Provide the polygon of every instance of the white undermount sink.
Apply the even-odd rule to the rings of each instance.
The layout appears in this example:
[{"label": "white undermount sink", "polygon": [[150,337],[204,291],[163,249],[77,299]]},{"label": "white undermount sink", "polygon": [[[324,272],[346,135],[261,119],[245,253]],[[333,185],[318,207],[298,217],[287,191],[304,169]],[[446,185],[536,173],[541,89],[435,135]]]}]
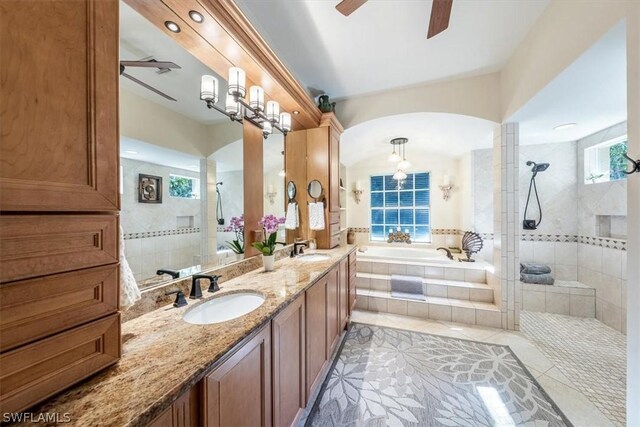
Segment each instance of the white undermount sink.
[{"label": "white undermount sink", "polygon": [[302,261],[307,262],[312,262],[325,261],[331,258],[330,257],[330,256],[326,254],[318,254],[315,253],[311,254],[304,254],[297,257]]},{"label": "white undermount sink", "polygon": [[192,324],[210,324],[219,323],[234,319],[244,315],[256,309],[264,303],[265,299],[263,296],[253,293],[234,293],[215,298],[200,305],[190,310],[183,316],[183,320]]}]

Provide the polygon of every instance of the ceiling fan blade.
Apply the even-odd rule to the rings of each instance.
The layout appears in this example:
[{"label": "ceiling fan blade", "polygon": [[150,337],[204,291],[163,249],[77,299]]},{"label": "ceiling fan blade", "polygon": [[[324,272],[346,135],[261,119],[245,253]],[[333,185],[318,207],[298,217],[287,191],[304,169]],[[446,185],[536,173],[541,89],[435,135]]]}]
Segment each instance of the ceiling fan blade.
[{"label": "ceiling fan blade", "polygon": [[170,96],[141,81],[134,77],[122,71],[121,75],[146,88],[167,99],[173,101],[177,101],[177,100]]},{"label": "ceiling fan blade", "polygon": [[120,64],[125,66],[138,67],[161,68],[176,69],[180,69],[181,67],[173,62],[167,61],[157,61],[153,60],[143,61],[130,61],[124,60],[126,61],[120,61]]},{"label": "ceiling fan blade", "polygon": [[428,39],[440,33],[448,28],[451,12],[453,0],[433,0],[430,20],[427,37]]},{"label": "ceiling fan blade", "polygon": [[336,4],[336,9],[345,16],[348,16],[364,4],[368,0],[342,0],[337,6]]}]

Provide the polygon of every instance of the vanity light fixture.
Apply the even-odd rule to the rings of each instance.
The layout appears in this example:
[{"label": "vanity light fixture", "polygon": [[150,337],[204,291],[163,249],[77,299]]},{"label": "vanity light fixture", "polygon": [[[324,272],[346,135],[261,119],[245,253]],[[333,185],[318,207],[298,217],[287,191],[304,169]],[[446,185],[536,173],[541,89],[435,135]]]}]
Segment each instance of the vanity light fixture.
[{"label": "vanity light fixture", "polygon": [[359,204],[361,200],[361,197],[364,191],[363,192],[362,184],[360,180],[356,180],[355,187],[353,191],[356,204]]},{"label": "vanity light fixture", "polygon": [[268,198],[271,205],[273,205],[275,201],[275,197],[277,194],[272,184],[269,184],[267,188],[267,192],[266,195]]},{"label": "vanity light fixture", "polygon": [[202,23],[204,20],[204,16],[200,13],[196,11],[192,10],[190,12],[189,10],[189,15],[192,20],[197,23]]},{"label": "vanity light fixture", "polygon": [[291,114],[284,112],[280,112],[280,104],[273,100],[266,102],[266,112],[264,90],[261,86],[250,86],[249,102],[245,101],[246,89],[246,74],[240,67],[233,67],[229,69],[228,89],[224,109],[217,105],[219,85],[215,76],[205,75],[201,77],[201,86],[200,99],[204,101],[209,109],[213,109],[225,115],[234,121],[241,122],[245,120],[262,129],[265,138],[273,132],[273,127],[279,130],[285,135],[292,129]]},{"label": "vanity light fixture", "polygon": [[439,186],[443,194],[443,200],[448,201],[450,197],[450,193],[453,189],[454,187],[451,182],[451,179],[449,175],[444,175],[442,185]]},{"label": "vanity light fixture", "polygon": [[566,123],[554,127],[553,129],[557,131],[567,129],[576,126],[576,123]]},{"label": "vanity light fixture", "polygon": [[179,26],[179,25],[172,21],[165,21],[164,24],[166,28],[170,31],[174,33],[179,33],[181,30]]}]

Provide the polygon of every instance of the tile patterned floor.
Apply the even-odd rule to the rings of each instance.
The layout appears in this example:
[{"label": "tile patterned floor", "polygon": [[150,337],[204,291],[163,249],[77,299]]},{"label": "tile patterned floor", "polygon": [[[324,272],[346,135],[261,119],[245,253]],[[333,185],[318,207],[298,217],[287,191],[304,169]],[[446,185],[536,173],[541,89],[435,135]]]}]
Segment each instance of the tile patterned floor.
[{"label": "tile patterned floor", "polygon": [[625,391],[626,387],[626,339],[623,335],[595,319],[581,318],[545,313],[529,312],[523,311],[520,318],[521,332],[538,346],[542,351],[575,386],[581,392],[606,416],[616,425],[624,427],[626,419]]},{"label": "tile patterned floor", "polygon": [[324,427],[361,425],[366,426],[448,426],[471,427],[502,425],[513,426],[517,425],[557,427],[570,425],[540,386],[507,346],[414,332],[400,329],[355,323],[351,327],[335,364],[306,425]]},{"label": "tile patterned floor", "polygon": [[[612,427],[618,425],[605,415],[559,368],[554,360],[550,358],[541,350],[541,346],[520,332],[509,331],[485,327],[473,326],[441,321],[436,321],[396,315],[385,313],[377,313],[355,310],[351,319],[355,322],[392,327],[444,336],[454,337],[489,343],[508,345],[573,425],[577,427]],[[609,329],[599,333],[605,333],[613,331]],[[579,341],[579,335],[573,338]]]}]

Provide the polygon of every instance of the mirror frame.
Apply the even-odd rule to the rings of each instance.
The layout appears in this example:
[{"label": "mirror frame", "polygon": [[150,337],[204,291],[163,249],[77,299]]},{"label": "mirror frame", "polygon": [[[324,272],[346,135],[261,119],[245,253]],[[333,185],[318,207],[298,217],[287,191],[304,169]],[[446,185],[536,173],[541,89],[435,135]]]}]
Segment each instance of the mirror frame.
[{"label": "mirror frame", "polygon": [[290,180],[289,180],[287,184],[287,185],[286,189],[289,201],[290,202],[295,200],[297,193],[297,188],[294,181]]},{"label": "mirror frame", "polygon": [[[310,197],[317,201],[321,199],[324,192],[324,189],[321,182],[319,180],[315,179],[310,181],[309,182],[307,188],[307,192],[309,196]],[[316,196],[312,195],[311,190],[311,185],[315,183],[319,184],[320,189],[320,193]]]}]

